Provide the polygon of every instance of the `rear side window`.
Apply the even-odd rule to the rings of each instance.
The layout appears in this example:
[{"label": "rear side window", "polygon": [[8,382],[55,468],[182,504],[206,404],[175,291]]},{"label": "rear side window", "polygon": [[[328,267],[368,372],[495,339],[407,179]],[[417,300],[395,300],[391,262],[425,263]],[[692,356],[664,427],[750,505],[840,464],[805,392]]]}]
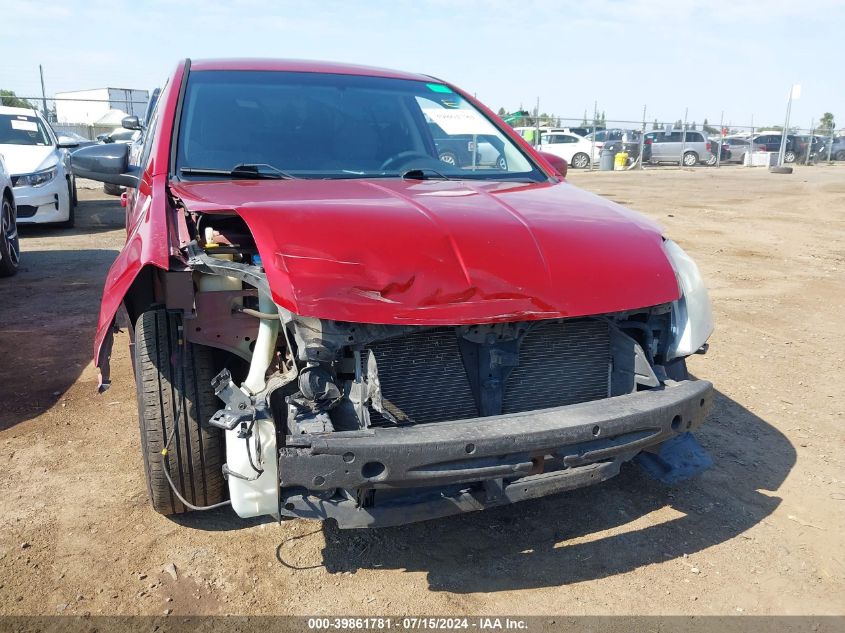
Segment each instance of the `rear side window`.
[{"label": "rear side window", "polygon": [[687,142],[703,142],[703,138],[701,134],[697,132],[687,132],[686,136]]}]

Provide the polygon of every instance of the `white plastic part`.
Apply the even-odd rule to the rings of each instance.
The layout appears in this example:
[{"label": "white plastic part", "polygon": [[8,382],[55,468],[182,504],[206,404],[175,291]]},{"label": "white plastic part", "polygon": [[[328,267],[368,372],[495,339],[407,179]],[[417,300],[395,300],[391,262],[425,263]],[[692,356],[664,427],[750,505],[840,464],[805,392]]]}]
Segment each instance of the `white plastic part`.
[{"label": "white plastic part", "polygon": [[713,332],[714,326],[711,303],[706,287],[696,264],[676,243],[665,239],[664,248],[675,271],[682,295],[672,306],[672,317],[673,337],[666,357],[670,359],[688,356],[703,346]]},{"label": "white plastic part", "polygon": [[[259,328],[247,378],[242,384],[242,389],[248,390],[252,395],[264,390],[266,383],[266,372],[272,361],[276,346],[279,326],[279,320],[260,319]],[[259,311],[274,314],[279,311],[270,297],[263,293],[259,293]]]},{"label": "white plastic part", "polygon": [[[206,274],[199,274],[197,281],[198,289],[203,292],[210,291],[240,290],[242,287],[241,281],[234,277]],[[211,256],[217,259],[225,261],[233,261],[233,254],[212,254]],[[206,242],[210,243],[213,236],[213,230],[208,226],[205,231]]]},{"label": "white plastic part", "polygon": [[[226,457],[228,469],[246,477],[254,477],[256,473],[249,461],[249,453],[256,467],[263,469],[263,473],[253,481],[246,481],[230,474],[227,479],[232,506],[237,515],[244,518],[266,515],[278,516],[279,510],[276,439],[275,425],[271,420],[261,419],[256,421],[253,430],[253,436],[246,440],[238,437],[239,427],[225,432],[226,442]],[[260,434],[262,462],[260,467],[256,460],[255,447],[256,434]]]}]

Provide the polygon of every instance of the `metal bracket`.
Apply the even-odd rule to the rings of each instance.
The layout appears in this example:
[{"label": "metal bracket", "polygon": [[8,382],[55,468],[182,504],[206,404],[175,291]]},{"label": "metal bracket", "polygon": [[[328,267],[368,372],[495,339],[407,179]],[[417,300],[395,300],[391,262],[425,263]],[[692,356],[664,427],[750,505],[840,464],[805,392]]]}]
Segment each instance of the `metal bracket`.
[{"label": "metal bracket", "polygon": [[252,400],[234,384],[230,372],[224,368],[211,382],[216,396],[222,400],[226,406],[215,413],[208,422],[213,426],[227,430],[232,430],[239,424],[243,422],[250,422],[256,419],[256,410]]}]

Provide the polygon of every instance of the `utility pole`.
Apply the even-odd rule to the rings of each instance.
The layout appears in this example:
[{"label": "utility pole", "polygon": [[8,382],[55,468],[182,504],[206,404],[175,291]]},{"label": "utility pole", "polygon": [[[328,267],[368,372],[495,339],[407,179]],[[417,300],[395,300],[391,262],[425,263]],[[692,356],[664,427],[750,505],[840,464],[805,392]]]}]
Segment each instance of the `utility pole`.
[{"label": "utility pole", "polygon": [[679,164],[679,168],[683,168],[684,164],[683,163],[685,153],[686,141],[686,135],[688,112],[688,106],[685,110],[682,133],[682,146]]},{"label": "utility pole", "polygon": [[539,147],[541,141],[540,136],[540,111],[539,106],[540,100],[538,95],[536,102],[536,116],[535,123],[536,129],[534,146]]},{"label": "utility pole", "polygon": [[789,123],[793,98],[800,98],[800,85],[796,84],[791,86],[788,99],[785,123],[782,133],[782,137],[778,157],[778,166],[783,166],[786,144],[789,128]]},{"label": "utility pole", "polygon": [[42,66],[39,64],[40,81],[41,85],[42,99],[42,113],[45,119],[49,120],[47,109],[46,95],[45,90],[43,70]]}]

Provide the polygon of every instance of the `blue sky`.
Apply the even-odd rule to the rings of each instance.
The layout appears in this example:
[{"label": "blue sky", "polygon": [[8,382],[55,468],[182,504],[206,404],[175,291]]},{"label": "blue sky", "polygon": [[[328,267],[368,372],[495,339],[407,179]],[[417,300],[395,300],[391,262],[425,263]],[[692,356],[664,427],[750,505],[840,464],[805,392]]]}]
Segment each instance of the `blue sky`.
[{"label": "blue sky", "polygon": [[579,118],[597,102],[609,119],[640,119],[644,103],[648,106],[647,118],[674,121],[689,107],[689,120],[717,122],[723,109],[726,122],[774,124],[783,122],[787,92],[791,83],[802,83],[802,98],[794,104],[792,123],[806,127],[825,110],[836,114],[838,127],[845,127],[845,85],[841,49],[845,28],[845,0],[764,0],[608,0],[543,2],[534,0],[427,0],[291,2],[286,0],[182,0],[178,2],[107,0],[24,1],[2,0],[3,35],[0,40],[0,87],[28,96],[40,94],[38,63],[44,66],[47,93],[108,86],[148,89],[160,84],[181,57],[286,57],[332,60],[390,67],[436,75],[461,86],[495,109],[531,108],[539,96],[541,111]]}]

